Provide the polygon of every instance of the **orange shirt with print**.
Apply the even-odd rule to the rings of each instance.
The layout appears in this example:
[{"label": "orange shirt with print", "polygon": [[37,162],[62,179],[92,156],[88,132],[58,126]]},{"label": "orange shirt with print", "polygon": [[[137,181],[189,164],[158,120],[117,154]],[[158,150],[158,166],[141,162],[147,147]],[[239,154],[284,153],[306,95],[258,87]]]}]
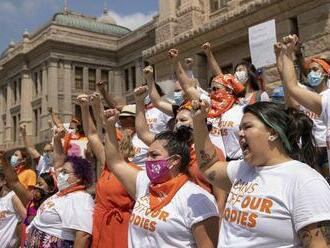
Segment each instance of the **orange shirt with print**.
[{"label": "orange shirt with print", "polygon": [[20,183],[26,188],[32,187],[36,185],[36,181],[37,177],[35,172],[31,169],[22,169],[22,170],[18,172],[18,178]]},{"label": "orange shirt with print", "polygon": [[[196,153],[194,146],[193,144],[190,149],[190,162],[188,166],[189,177],[191,181],[192,181],[201,187],[206,190],[210,193],[212,193],[212,185],[206,180],[202,174],[199,169],[198,164]],[[225,161],[225,158],[223,153],[222,150],[216,147],[217,156],[220,161]]]},{"label": "orange shirt with print", "polygon": [[[92,247],[95,248],[112,248],[118,247],[123,248],[128,247],[128,228],[130,215],[135,203],[118,179],[110,171],[106,165],[105,165],[96,186],[96,195],[93,222]],[[133,164],[128,165],[138,169],[140,168]]]}]

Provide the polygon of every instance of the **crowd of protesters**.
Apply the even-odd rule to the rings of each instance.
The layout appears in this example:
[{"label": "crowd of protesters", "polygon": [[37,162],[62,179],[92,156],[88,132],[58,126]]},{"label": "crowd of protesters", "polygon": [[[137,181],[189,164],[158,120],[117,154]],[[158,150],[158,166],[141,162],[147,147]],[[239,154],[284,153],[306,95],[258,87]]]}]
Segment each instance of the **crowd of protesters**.
[{"label": "crowd of protesters", "polygon": [[[169,49],[169,64],[174,70],[173,95],[164,94],[161,87],[155,80],[153,66],[144,67],[144,80],[135,91],[135,104],[128,104],[107,92],[105,82],[97,82],[98,91],[89,95],[83,94],[78,96],[77,101],[81,109],[81,120],[73,118],[70,123],[63,123],[50,106],[49,111],[52,119],[51,138],[40,153],[29,139],[25,125],[20,125],[20,132],[25,148],[11,152],[0,150],[0,247],[36,247],[40,248],[73,247],[234,247],[330,247],[330,187],[328,182],[330,159],[330,65],[328,60],[322,57],[302,58],[301,53],[301,43],[296,35],[289,35],[273,46],[283,90],[272,96],[265,91],[265,82],[252,63],[244,62],[237,64],[232,74],[223,72],[212,51],[212,45],[208,42],[202,44],[212,76],[208,90],[202,88],[191,71],[192,59],[186,58],[183,62],[178,49]],[[295,59],[299,60],[302,77],[297,79]]]}]

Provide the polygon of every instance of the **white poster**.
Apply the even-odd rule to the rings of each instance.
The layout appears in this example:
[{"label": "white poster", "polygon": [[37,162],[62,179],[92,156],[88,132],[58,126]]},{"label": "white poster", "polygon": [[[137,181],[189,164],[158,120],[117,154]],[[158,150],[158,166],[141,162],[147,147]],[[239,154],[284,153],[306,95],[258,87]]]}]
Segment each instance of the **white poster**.
[{"label": "white poster", "polygon": [[249,28],[249,41],[250,51],[252,62],[257,68],[259,68],[276,63],[276,58],[274,52],[273,45],[277,42],[276,35],[276,30],[275,19],[253,26]]}]

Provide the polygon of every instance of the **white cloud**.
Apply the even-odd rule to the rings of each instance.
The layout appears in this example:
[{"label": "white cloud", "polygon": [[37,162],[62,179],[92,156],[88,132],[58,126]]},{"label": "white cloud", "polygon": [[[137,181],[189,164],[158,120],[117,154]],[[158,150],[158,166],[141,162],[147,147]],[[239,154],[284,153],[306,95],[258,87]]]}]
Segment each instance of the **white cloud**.
[{"label": "white cloud", "polygon": [[137,28],[150,21],[157,13],[158,12],[142,13],[136,13],[129,15],[121,15],[113,11],[110,11],[111,16],[116,20],[117,24],[128,28],[132,30],[136,29]]}]

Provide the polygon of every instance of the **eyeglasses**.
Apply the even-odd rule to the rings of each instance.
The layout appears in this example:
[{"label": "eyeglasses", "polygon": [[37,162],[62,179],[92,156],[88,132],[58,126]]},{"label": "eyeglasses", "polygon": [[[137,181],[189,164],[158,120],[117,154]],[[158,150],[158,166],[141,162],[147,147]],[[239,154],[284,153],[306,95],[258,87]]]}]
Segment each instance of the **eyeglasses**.
[{"label": "eyeglasses", "polygon": [[59,172],[62,173],[65,175],[66,174],[74,174],[74,172],[70,172],[65,169],[63,169]]}]

